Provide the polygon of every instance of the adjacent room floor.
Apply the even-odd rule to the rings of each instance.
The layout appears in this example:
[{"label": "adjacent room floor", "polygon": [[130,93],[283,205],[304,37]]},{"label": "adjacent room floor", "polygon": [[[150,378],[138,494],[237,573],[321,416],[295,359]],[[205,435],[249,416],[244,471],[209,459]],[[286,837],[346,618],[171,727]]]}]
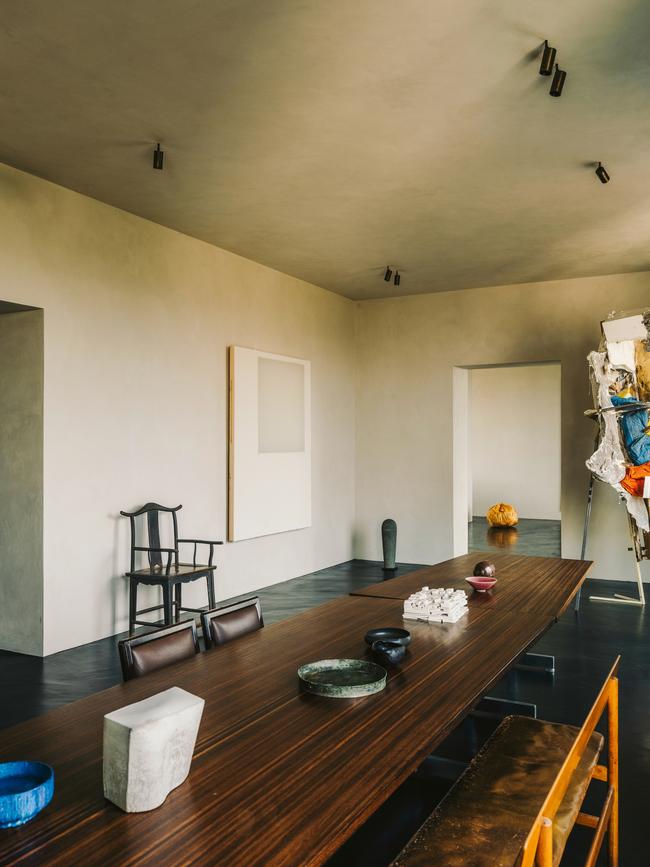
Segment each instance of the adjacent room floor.
[{"label": "adjacent room floor", "polygon": [[492,547],[501,549],[505,552],[535,556],[561,556],[561,522],[553,520],[529,519],[520,519],[515,528],[489,527],[485,517],[474,516],[472,521],[468,525],[468,551],[482,551]]}]

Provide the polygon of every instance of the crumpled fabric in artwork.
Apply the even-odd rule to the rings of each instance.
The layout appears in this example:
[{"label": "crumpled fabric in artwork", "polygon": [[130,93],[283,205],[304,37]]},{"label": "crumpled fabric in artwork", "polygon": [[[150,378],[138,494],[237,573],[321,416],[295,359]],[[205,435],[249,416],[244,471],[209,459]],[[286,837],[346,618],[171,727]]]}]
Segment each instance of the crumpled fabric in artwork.
[{"label": "crumpled fabric in artwork", "polygon": [[[647,508],[644,500],[624,489],[621,484],[626,474],[626,460],[621,444],[619,427],[615,412],[604,412],[599,415],[600,433],[599,446],[586,463],[588,469],[601,480],[610,484],[624,498],[628,512],[641,530],[650,531],[650,522]],[[613,369],[609,363],[607,353],[603,351],[594,351],[589,354],[588,359],[591,371],[591,381],[595,405],[603,409],[613,406],[610,389],[618,384],[619,372]]]},{"label": "crumpled fabric in artwork", "polygon": [[[614,412],[600,414],[600,443],[593,455],[586,462],[587,468],[601,480],[612,485],[619,483],[625,477],[625,457],[621,446],[617,420]],[[595,405],[604,408],[613,406],[609,389],[618,376],[609,365],[606,352],[593,351],[587,358],[590,366]]]},{"label": "crumpled fabric in artwork", "polygon": [[[644,409],[619,414],[619,425],[622,432],[625,448],[628,455],[633,464],[639,465],[650,461],[650,435],[648,431],[648,411]],[[636,403],[636,398],[624,398],[612,396],[611,401],[614,406],[622,406]]]},{"label": "crumpled fabric in artwork", "polygon": [[626,503],[627,510],[634,520],[639,528],[646,532],[650,532],[650,521],[646,505],[646,501],[641,497],[635,496],[626,491],[619,484],[614,486],[622,495]]},{"label": "crumpled fabric in artwork", "polygon": [[621,486],[632,495],[639,497],[643,497],[645,480],[646,477],[650,476],[650,462],[635,466],[626,467],[626,472],[624,477],[621,481]]}]

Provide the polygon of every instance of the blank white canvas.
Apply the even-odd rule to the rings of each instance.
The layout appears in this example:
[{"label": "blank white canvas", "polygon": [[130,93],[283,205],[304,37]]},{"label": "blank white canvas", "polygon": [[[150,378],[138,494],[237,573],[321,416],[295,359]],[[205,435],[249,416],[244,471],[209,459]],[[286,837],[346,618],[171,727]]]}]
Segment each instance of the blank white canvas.
[{"label": "blank white canvas", "polygon": [[261,355],[258,359],[258,409],[259,451],[263,453],[284,452],[303,452],[305,448],[305,370],[303,361],[283,361]]},{"label": "blank white canvas", "polygon": [[229,541],[237,541],[311,526],[311,389],[309,361],[238,347],[230,347],[229,492]]}]

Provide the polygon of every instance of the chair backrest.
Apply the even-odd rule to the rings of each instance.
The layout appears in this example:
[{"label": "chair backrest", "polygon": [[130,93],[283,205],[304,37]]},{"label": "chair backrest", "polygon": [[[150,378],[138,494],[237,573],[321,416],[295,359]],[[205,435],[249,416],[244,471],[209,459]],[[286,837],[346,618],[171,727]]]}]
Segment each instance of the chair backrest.
[{"label": "chair backrest", "polygon": [[219,646],[241,636],[259,629],[264,626],[260,600],[257,596],[205,612],[201,614],[204,638],[206,645]]},{"label": "chair backrest", "polygon": [[619,655],[614,663],[551,788],[523,847],[520,867],[531,867],[535,864],[544,866],[552,863],[552,827],[555,817],[569,786],[572,776],[603,713],[608,710],[608,768],[597,766],[594,773],[594,778],[607,781],[609,786],[608,802],[612,799],[618,800],[618,681],[617,676],[620,659]]},{"label": "chair backrest", "polygon": [[125,681],[142,676],[172,664],[192,657],[200,652],[196,627],[194,620],[188,620],[151,632],[120,640],[118,645],[123,677]]},{"label": "chair backrest", "polygon": [[[171,513],[173,525],[173,548],[176,552],[175,559],[178,563],[178,526],[176,514],[183,506],[167,507],[150,501],[134,512],[120,511],[121,515],[130,518],[131,542],[131,562],[130,571],[134,572],[136,565],[136,553],[138,549],[137,541],[136,518],[142,515],[146,515],[148,534],[147,554],[150,567],[157,567],[162,568],[163,561],[162,556],[161,548],[159,514],[160,512]],[[144,546],[139,546],[142,551]]]}]

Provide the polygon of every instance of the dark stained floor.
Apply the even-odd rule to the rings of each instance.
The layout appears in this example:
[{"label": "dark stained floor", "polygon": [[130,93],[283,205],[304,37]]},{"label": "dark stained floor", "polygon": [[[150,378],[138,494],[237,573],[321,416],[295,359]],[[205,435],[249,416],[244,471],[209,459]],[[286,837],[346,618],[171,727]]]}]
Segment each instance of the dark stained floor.
[{"label": "dark stained floor", "polygon": [[[0,707],[0,729],[114,685],[121,679],[116,643],[121,636],[115,636],[51,655],[44,659],[0,651],[0,694],[4,697]],[[385,573],[379,561],[353,560],[258,590],[266,624],[276,622],[364,586],[419,568],[423,564],[400,564],[396,572]],[[547,521],[521,520],[517,530],[495,535],[488,527],[485,519],[477,517],[469,525],[469,550],[485,550],[486,546],[511,548],[520,553],[559,556],[559,522]]]},{"label": "dark stained floor", "polygon": [[[40,658],[0,650],[0,729],[19,722],[112,686],[122,681],[117,649],[118,635]],[[364,586],[420,568],[419,564],[400,564],[397,571],[384,573],[381,562],[354,560],[273,585],[256,592],[261,599],[265,623],[270,624],[279,621]]]},{"label": "dark stained floor", "polygon": [[[620,674],[621,867],[641,867],[650,863],[644,830],[650,786],[650,614],[639,608],[588,601],[597,584],[597,592],[628,591],[619,583],[598,581],[586,583],[580,614],[568,611],[536,645],[535,650],[556,655],[556,677],[519,672],[511,673],[491,693],[537,704],[539,717],[580,725],[616,653],[623,655]],[[0,727],[9,725],[119,682],[120,676],[114,637],[42,659],[0,652]],[[375,816],[328,862],[330,867],[385,867],[446,791],[449,782],[419,778],[417,774],[400,787]],[[380,562],[352,561],[260,590],[266,623],[274,622],[385,577]],[[536,529],[521,521],[513,548],[521,553],[552,555],[559,553],[559,527],[545,521]],[[492,724],[464,724],[436,752],[457,760],[468,760],[488,735]],[[578,827],[572,836],[562,867],[584,864],[590,832]],[[500,547],[502,539],[487,535],[487,526],[476,520],[470,526],[470,549],[483,550],[490,545]],[[419,567],[415,564],[401,564],[398,575]],[[601,856],[599,866],[607,861]]]}]

